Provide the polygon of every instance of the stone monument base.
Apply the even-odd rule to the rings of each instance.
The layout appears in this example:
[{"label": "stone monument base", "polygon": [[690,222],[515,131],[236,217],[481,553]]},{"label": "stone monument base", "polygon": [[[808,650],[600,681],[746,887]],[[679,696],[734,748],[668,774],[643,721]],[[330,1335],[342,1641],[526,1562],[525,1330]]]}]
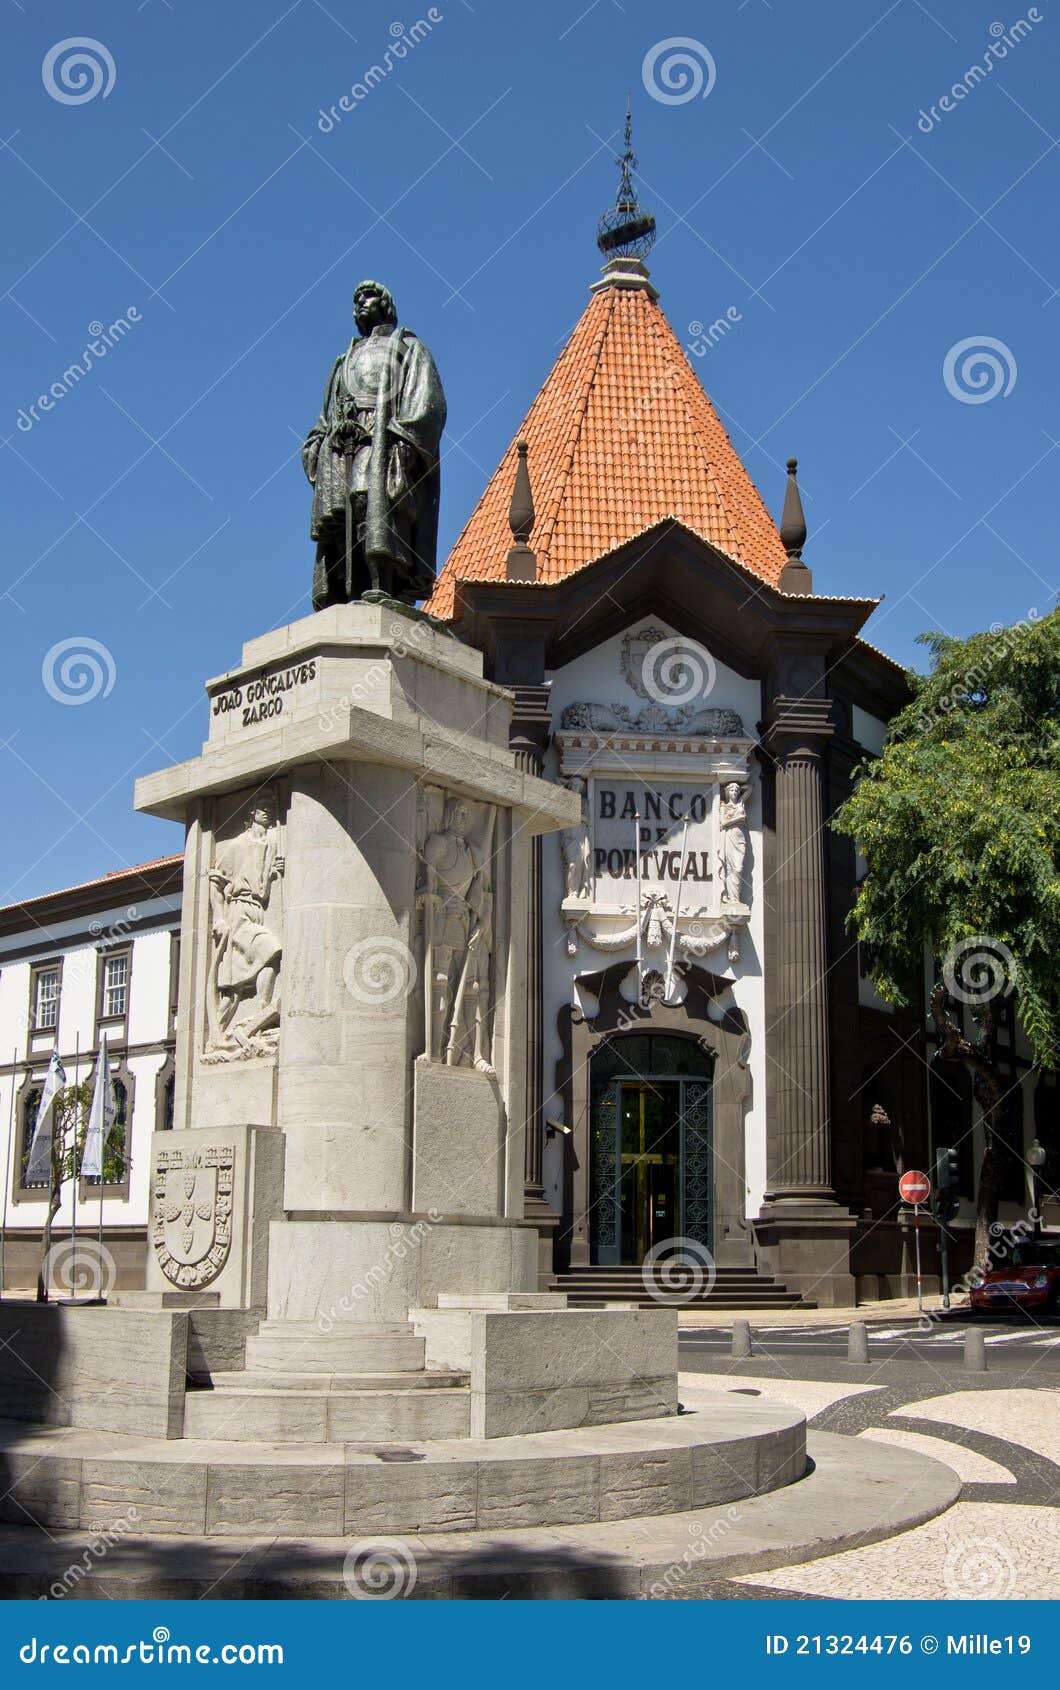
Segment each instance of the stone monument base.
[{"label": "stone monument base", "polygon": [[429,1212],[348,1214],[290,1213],[271,1227],[268,1302],[269,1319],[314,1322],[325,1331],[339,1321],[407,1321],[409,1308],[432,1306],[456,1285],[472,1293],[536,1290],[537,1231],[529,1224],[500,1218],[445,1215],[434,1209]]}]

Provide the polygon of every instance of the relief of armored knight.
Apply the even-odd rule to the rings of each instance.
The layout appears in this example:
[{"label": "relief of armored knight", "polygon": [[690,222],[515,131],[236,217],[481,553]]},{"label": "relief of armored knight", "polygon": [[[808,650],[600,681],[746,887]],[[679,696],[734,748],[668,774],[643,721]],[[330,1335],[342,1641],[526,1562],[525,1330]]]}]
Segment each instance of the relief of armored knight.
[{"label": "relief of armored knight", "polygon": [[425,1054],[429,1060],[452,1066],[473,1066],[482,1072],[493,1073],[490,1030],[493,921],[492,858],[495,812],[491,806],[473,805],[458,797],[447,798],[441,808],[441,794],[427,793],[422,824],[421,871],[417,903],[422,914],[425,996]]}]

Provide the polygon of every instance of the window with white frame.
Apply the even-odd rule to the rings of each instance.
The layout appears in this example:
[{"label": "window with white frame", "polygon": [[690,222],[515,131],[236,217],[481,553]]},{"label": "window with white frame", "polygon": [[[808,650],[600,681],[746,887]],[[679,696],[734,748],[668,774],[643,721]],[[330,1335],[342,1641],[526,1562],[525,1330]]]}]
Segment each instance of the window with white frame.
[{"label": "window with white frame", "polygon": [[102,996],[102,1014],[105,1018],[123,1016],[127,1010],[129,971],[129,960],[128,953],[105,958],[104,962]]},{"label": "window with white frame", "polygon": [[35,994],[34,1025],[37,1030],[48,1030],[57,1028],[59,996],[59,972],[57,968],[41,969],[36,975]]}]

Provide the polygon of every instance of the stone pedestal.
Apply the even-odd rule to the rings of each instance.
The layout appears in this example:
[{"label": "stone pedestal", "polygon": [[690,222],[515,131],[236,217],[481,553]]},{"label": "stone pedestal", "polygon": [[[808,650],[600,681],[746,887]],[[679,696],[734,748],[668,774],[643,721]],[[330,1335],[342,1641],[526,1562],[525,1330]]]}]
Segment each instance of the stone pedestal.
[{"label": "stone pedestal", "polygon": [[[208,684],[211,732],[200,757],[139,781],[137,807],[185,822],[187,834],[175,1115],[172,1148],[219,1133],[234,1143],[247,1120],[275,1129],[283,1144],[283,1198],[270,1228],[269,1315],[305,1320],[343,1309],[345,1318],[394,1319],[446,1292],[485,1293],[535,1289],[537,1236],[523,1211],[526,1102],[526,886],[534,837],[572,821],[577,799],[519,767],[509,744],[511,694],[482,679],[482,657],[422,618],[382,604],[333,607],[246,645],[240,666]],[[237,1146],[233,1180],[248,1177]]]}]

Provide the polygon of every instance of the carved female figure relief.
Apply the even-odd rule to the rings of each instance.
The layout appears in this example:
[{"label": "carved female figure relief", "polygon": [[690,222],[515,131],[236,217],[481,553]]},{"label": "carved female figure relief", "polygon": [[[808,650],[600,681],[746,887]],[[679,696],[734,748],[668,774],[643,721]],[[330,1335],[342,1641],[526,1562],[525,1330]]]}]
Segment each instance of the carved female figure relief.
[{"label": "carved female figure relief", "polygon": [[748,845],[747,826],[747,803],[751,794],[751,787],[731,780],[722,787],[719,817],[721,873],[722,886],[721,903],[733,905],[743,903],[743,882]]},{"label": "carved female figure relief", "polygon": [[570,899],[587,900],[591,893],[591,843],[586,781],[581,777],[573,777],[564,782],[565,787],[581,796],[581,819],[575,826],[563,829],[560,836],[565,872],[565,898]]}]

